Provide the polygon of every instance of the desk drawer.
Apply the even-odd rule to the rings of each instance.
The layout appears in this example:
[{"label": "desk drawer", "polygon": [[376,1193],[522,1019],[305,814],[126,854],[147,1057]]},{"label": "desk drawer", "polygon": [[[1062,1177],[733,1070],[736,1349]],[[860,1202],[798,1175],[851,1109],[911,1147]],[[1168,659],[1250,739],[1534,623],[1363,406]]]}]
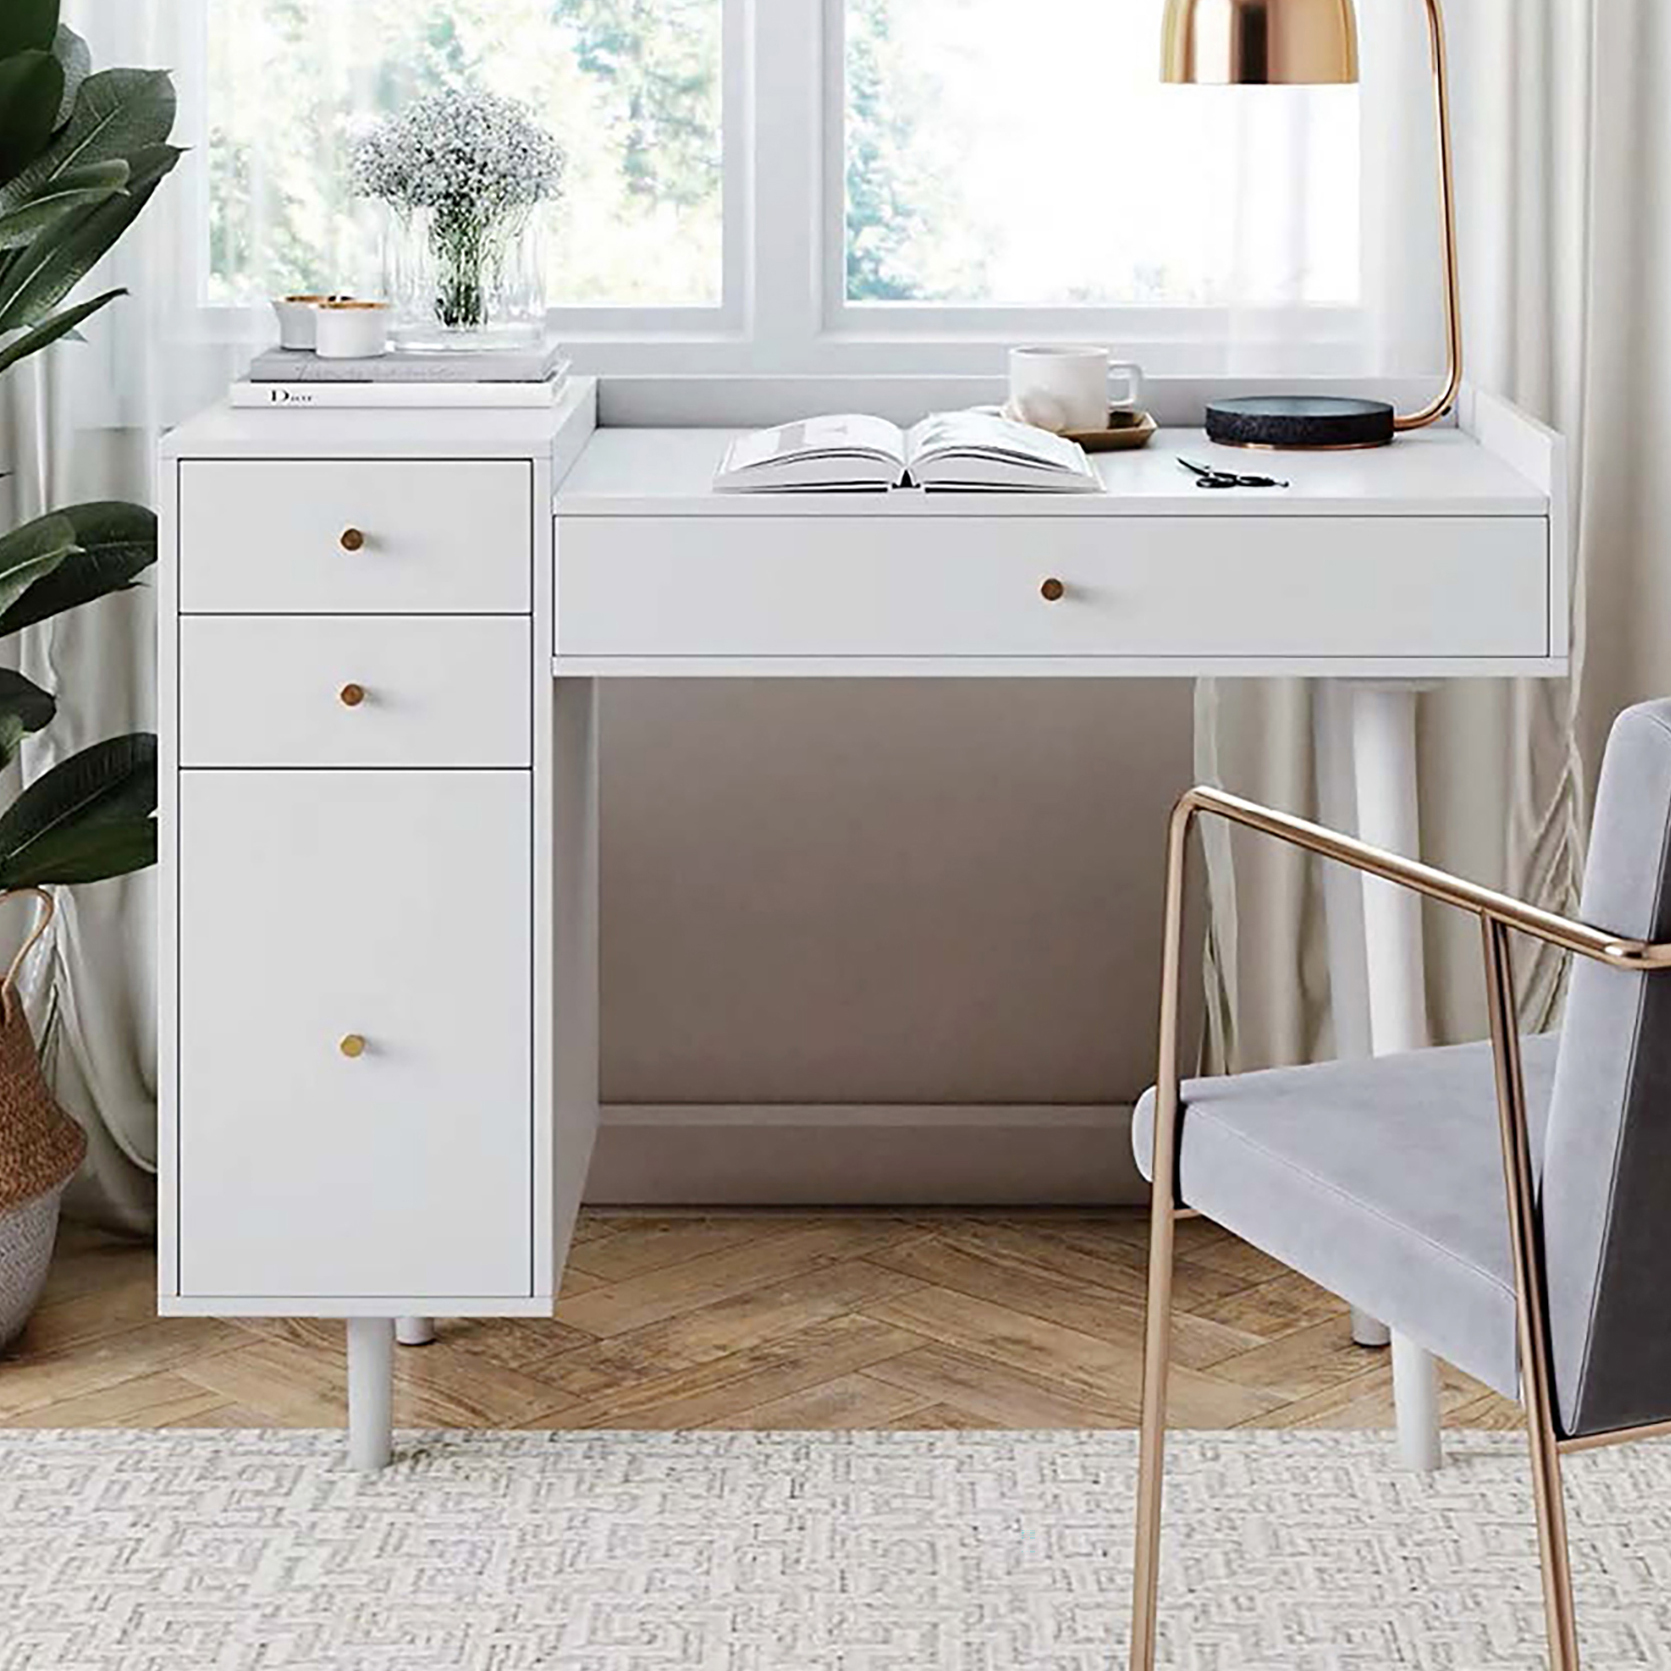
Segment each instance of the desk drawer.
[{"label": "desk drawer", "polygon": [[185,617],[180,624],[180,758],[186,767],[425,767],[529,767],[532,759],[532,626],[527,618],[213,617]]},{"label": "desk drawer", "polygon": [[974,515],[573,517],[558,524],[556,653],[574,658],[1211,657],[1251,659],[1543,657],[1549,649],[1548,526],[1543,518],[1050,516],[1027,520]]},{"label": "desk drawer", "polygon": [[[525,772],[183,772],[179,781],[179,963],[179,1191],[182,1293],[200,1297],[526,1296],[531,1293],[532,1135],[532,777]],[[359,1055],[344,1054],[344,1039],[364,1039]]]},{"label": "desk drawer", "polygon": [[523,461],[265,461],[195,460],[180,464],[180,608],[186,613],[528,613],[532,605],[532,468]]}]

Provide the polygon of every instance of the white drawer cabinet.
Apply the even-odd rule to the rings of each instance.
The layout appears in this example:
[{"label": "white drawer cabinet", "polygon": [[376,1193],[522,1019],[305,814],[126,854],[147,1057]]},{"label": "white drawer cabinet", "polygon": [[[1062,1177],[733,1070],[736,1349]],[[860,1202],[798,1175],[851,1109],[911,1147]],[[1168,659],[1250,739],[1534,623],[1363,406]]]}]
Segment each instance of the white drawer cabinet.
[{"label": "white drawer cabinet", "polygon": [[339,772],[185,771],[179,787],[179,1031],[195,1046],[181,1058],[179,1147],[180,1271],[184,1291],[197,1296],[532,1295],[530,1077],[532,1065],[532,784],[528,772]]},{"label": "white drawer cabinet", "polygon": [[346,613],[521,614],[532,609],[533,471],[527,462],[496,460],[201,460],[183,460],[179,466],[180,608],[187,613]]},{"label": "white drawer cabinet", "polygon": [[468,617],[267,617],[189,616],[180,622],[181,764],[187,767],[270,766],[345,766],[531,767],[532,761],[532,622],[526,618]]},{"label": "white drawer cabinet", "polygon": [[551,681],[553,483],[595,418],[592,385],[579,381],[551,411],[209,411],[165,440],[160,475],[159,647],[161,920],[159,1309],[171,1315],[294,1315],[347,1318],[354,1455],[368,1466],[387,1454],[392,1330],[399,1317],[551,1314],[596,1132],[596,817],[593,690]]}]

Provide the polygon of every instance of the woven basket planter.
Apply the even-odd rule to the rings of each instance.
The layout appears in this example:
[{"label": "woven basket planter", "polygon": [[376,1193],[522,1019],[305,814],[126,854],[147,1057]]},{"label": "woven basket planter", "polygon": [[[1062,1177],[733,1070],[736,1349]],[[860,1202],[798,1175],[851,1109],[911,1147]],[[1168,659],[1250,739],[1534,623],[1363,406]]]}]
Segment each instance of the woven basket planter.
[{"label": "woven basket planter", "polygon": [[56,1239],[62,1189],[56,1189],[34,1201],[0,1213],[0,1353],[10,1346],[26,1326],[45,1284]]},{"label": "woven basket planter", "polygon": [[50,897],[40,892],[41,911],[36,927],[0,984],[0,1350],[10,1343],[23,1328],[44,1284],[54,1243],[62,1191],[86,1157],[86,1137],[78,1125],[59,1107],[46,1084],[35,1043],[14,984],[22,963],[51,921],[53,909]]}]

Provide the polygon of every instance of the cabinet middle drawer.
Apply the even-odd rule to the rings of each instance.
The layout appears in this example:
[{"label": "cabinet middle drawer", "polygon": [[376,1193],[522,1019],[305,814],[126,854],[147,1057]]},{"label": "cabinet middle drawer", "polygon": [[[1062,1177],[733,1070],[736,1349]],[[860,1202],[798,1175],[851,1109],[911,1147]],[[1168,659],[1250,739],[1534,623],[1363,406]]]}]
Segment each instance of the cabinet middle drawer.
[{"label": "cabinet middle drawer", "polygon": [[528,767],[532,764],[533,632],[528,619],[311,617],[190,617],[180,620],[180,763],[186,767]]}]

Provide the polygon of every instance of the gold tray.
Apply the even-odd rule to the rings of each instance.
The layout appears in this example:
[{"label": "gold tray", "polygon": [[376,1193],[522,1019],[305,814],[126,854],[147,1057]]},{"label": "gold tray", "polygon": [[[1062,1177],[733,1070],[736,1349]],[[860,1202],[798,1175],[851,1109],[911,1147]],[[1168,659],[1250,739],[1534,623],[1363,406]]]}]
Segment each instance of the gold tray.
[{"label": "gold tray", "polygon": [[1109,425],[1103,430],[1066,432],[1065,438],[1078,443],[1089,453],[1135,450],[1146,447],[1156,434],[1159,426],[1149,413],[1115,410],[1110,413]]}]

